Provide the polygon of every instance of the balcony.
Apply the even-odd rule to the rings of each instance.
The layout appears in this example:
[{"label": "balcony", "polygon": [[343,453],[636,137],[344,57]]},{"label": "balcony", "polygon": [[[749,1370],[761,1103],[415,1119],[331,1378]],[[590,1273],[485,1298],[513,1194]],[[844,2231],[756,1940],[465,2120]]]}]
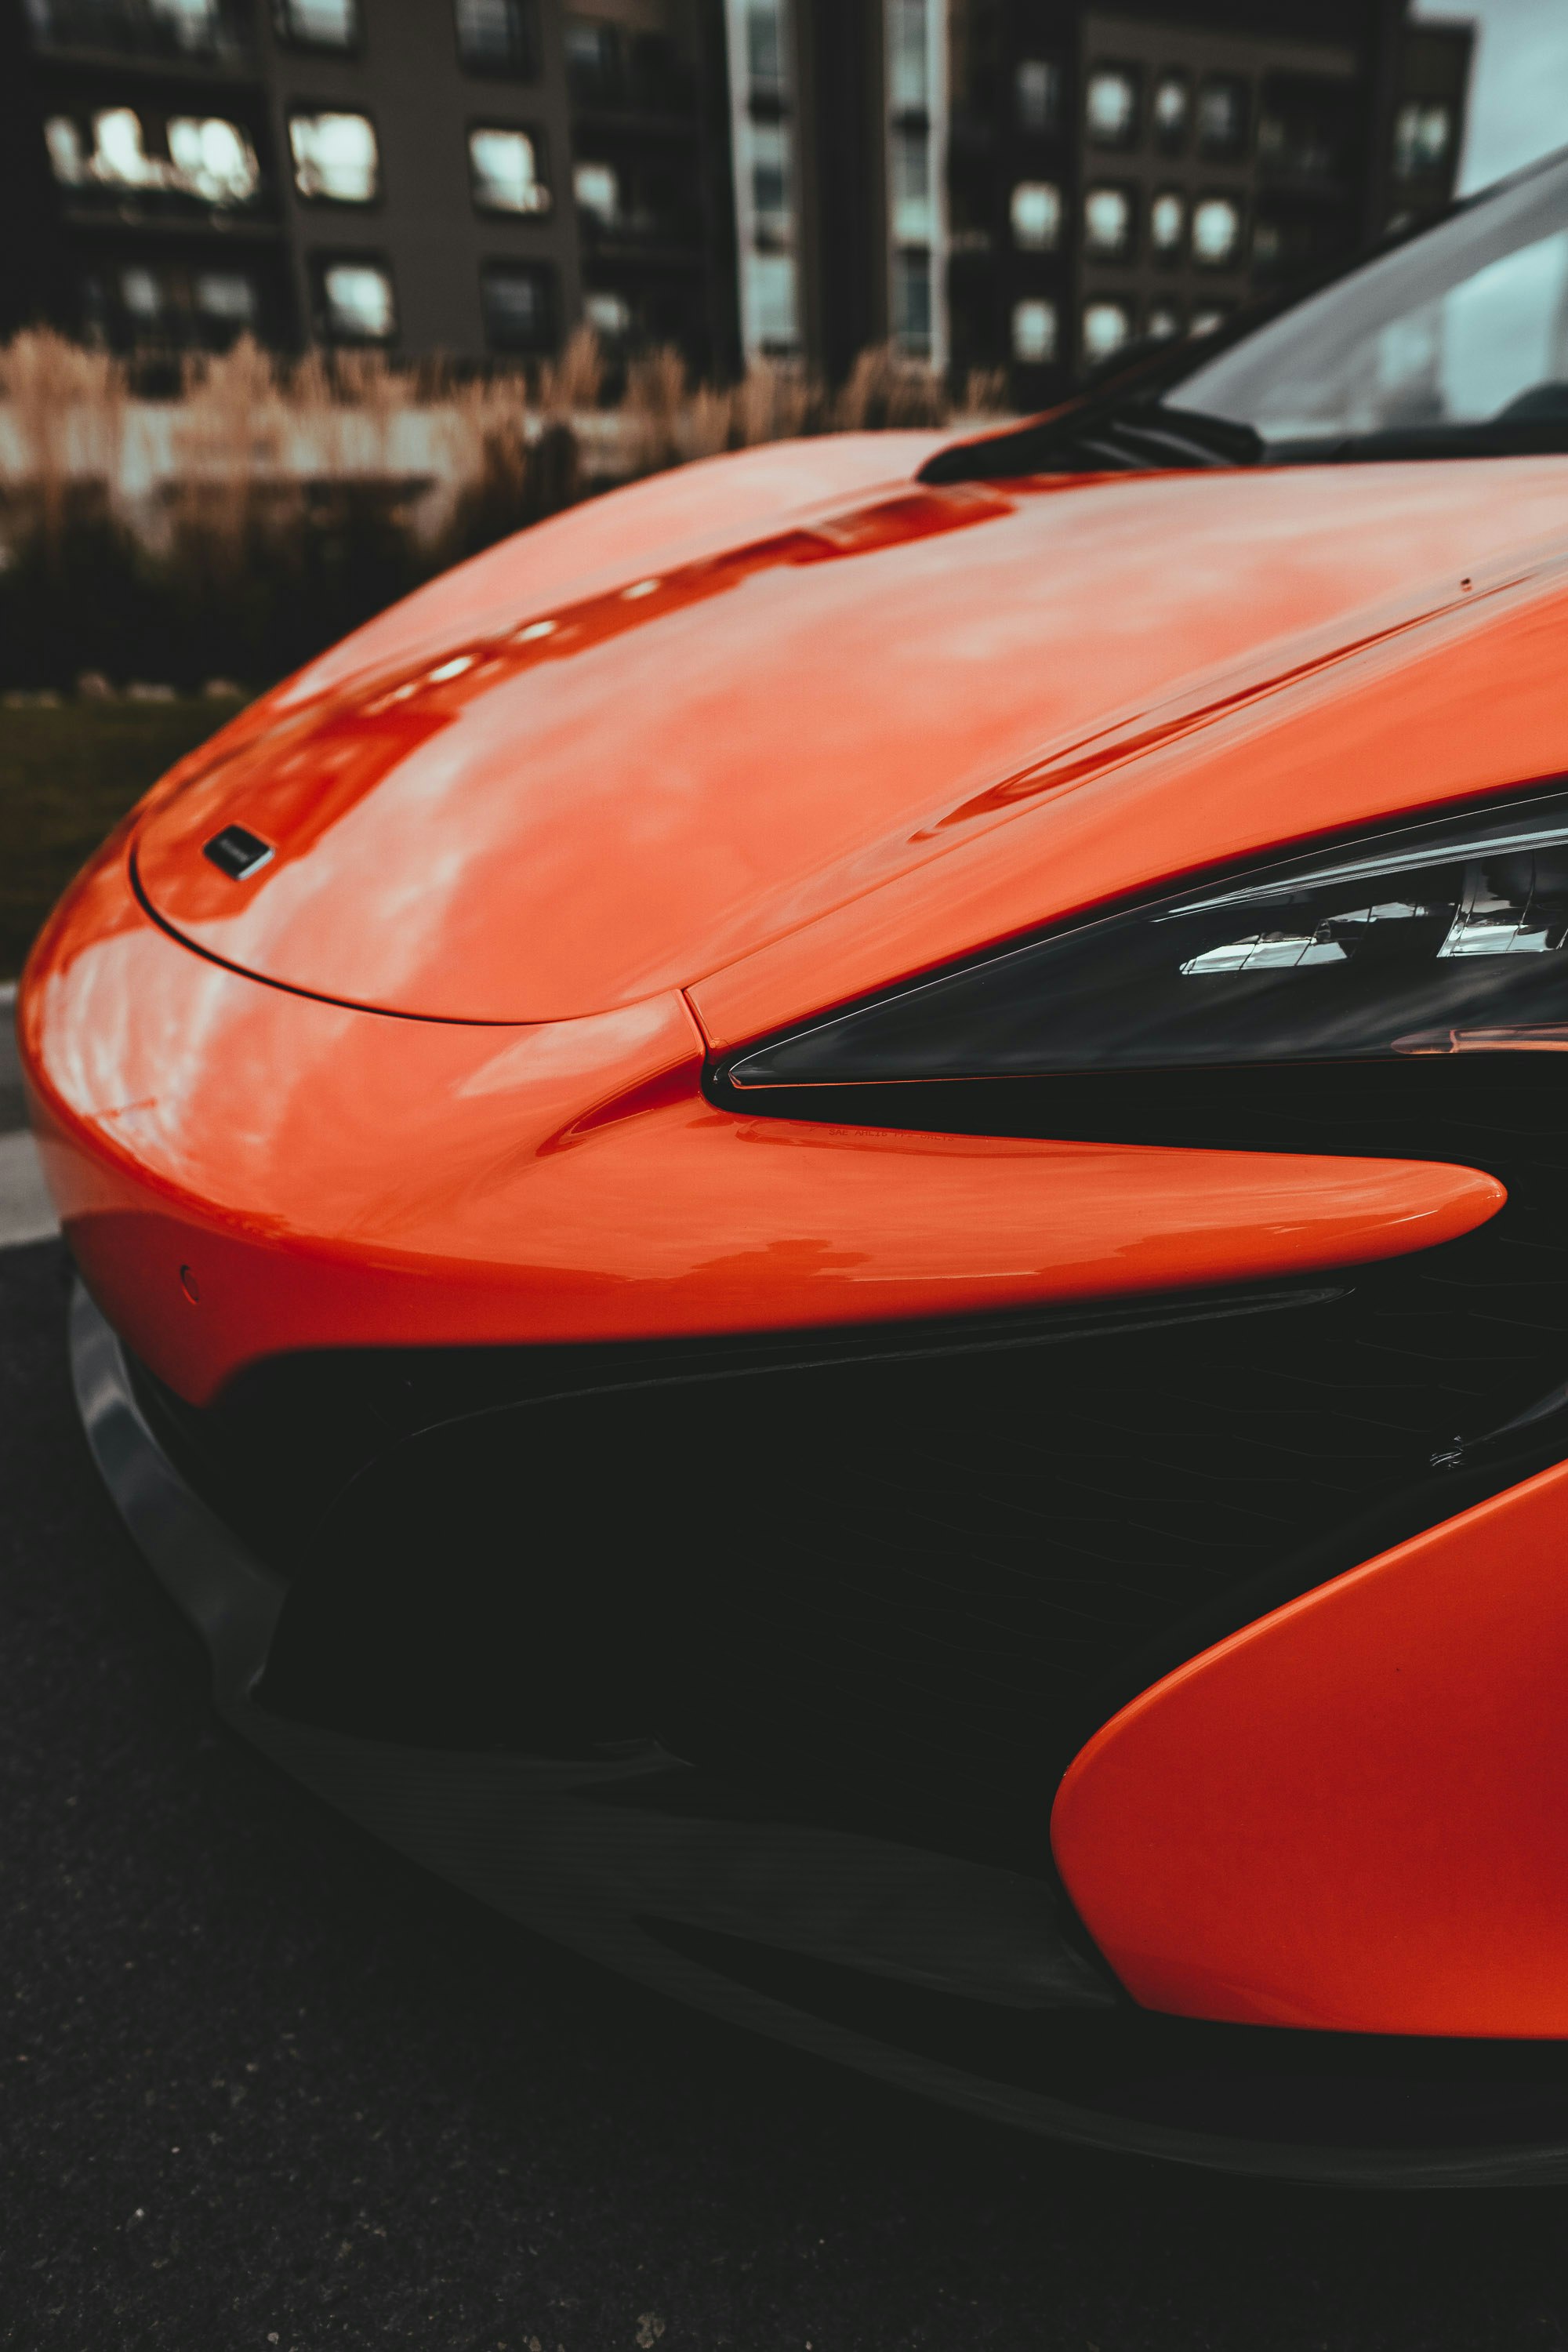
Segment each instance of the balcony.
[{"label": "balcony", "polygon": [[35,47],[43,51],[121,58],[158,66],[237,69],[252,66],[254,56],[253,26],[246,0],[26,0],[26,12]]}]

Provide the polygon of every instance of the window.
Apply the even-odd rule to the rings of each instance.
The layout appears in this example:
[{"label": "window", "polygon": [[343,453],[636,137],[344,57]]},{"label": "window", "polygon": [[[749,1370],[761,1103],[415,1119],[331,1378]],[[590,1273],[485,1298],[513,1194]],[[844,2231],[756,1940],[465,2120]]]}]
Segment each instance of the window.
[{"label": "window", "polygon": [[667,33],[648,31],[631,33],[616,24],[595,18],[573,16],[566,18],[564,37],[568,83],[572,97],[578,104],[592,108],[633,108],[653,111],[689,111],[692,93],[690,64]]},{"label": "window", "polygon": [[[109,49],[142,58],[240,58],[252,51],[248,10],[230,0],[23,0],[23,12],[37,39],[66,48]],[[100,310],[110,299],[110,283],[95,275],[89,281],[97,290],[93,299]]]},{"label": "window", "polygon": [[1182,315],[1178,305],[1167,300],[1157,300],[1149,307],[1146,321],[1146,333],[1151,340],[1164,341],[1175,338],[1182,332]]},{"label": "window", "polygon": [[1178,148],[1185,139],[1190,110],[1190,86],[1185,73],[1173,69],[1161,74],[1154,87],[1152,107],[1152,124],[1157,141],[1167,152]]},{"label": "window", "polygon": [[1015,184],[1010,199],[1009,213],[1014,244],[1020,249],[1036,251],[1055,250],[1059,241],[1062,210],[1059,188],[1051,183],[1026,182]]},{"label": "window", "polygon": [[82,320],[89,336],[125,349],[151,342],[163,348],[225,348],[241,333],[258,329],[261,308],[257,283],[247,270],[234,267],[193,269],[176,261],[129,263],[105,274],[90,272],[81,283]]},{"label": "window", "polygon": [[1179,253],[1184,241],[1186,225],[1186,200],[1179,191],[1165,189],[1155,194],[1150,211],[1150,237],[1155,255],[1168,259]]},{"label": "window", "polygon": [[605,163],[584,161],[576,163],[574,172],[574,195],[577,208],[602,229],[614,230],[621,217],[621,194],[619,175],[614,166]]},{"label": "window", "polygon": [[1034,58],[1020,61],[1016,68],[1014,84],[1016,116],[1020,129],[1032,134],[1048,134],[1057,129],[1059,118],[1060,75],[1054,61]]},{"label": "window", "polygon": [[149,324],[156,320],[164,310],[163,289],[159,278],[150,268],[135,266],[121,269],[119,278],[119,289],[121,304],[126,311],[139,323]]},{"label": "window", "polygon": [[749,318],[748,344],[765,352],[789,353],[798,342],[797,280],[794,257],[786,254],[758,254],[750,257],[745,273],[745,296]]},{"label": "window", "polygon": [[622,81],[622,56],[619,29],[614,25],[574,16],[566,19],[565,42],[567,74],[572,95],[582,103],[615,104],[619,98]]},{"label": "window", "polygon": [[613,345],[624,342],[630,335],[632,325],[631,306],[626,297],[618,292],[601,290],[587,292],[584,297],[584,314],[586,321],[602,341]]},{"label": "window", "polygon": [[772,243],[785,240],[789,228],[789,132],[783,121],[752,122],[749,127],[752,164],[752,185],[755,226],[758,236]]},{"label": "window", "polygon": [[1100,68],[1089,75],[1086,97],[1086,123],[1090,139],[1100,146],[1124,147],[1131,144],[1136,133],[1138,94],[1135,75],[1130,68]]},{"label": "window", "polygon": [[485,210],[535,216],[550,212],[552,194],[543,175],[536,135],[518,129],[479,128],[470,131],[468,141],[471,189],[475,205]]},{"label": "window", "polygon": [[1247,121],[1247,95],[1246,84],[1233,77],[1211,77],[1204,85],[1198,100],[1197,122],[1199,147],[1205,154],[1216,157],[1233,157],[1240,154],[1246,143]]},{"label": "window", "polygon": [[470,71],[524,76],[536,71],[531,16],[526,14],[522,0],[455,0],[455,24],[459,61]]},{"label": "window", "polygon": [[1026,364],[1045,364],[1056,359],[1058,347],[1058,314],[1055,303],[1044,299],[1026,299],[1014,304],[1011,320],[1011,341],[1014,358]]},{"label": "window", "polygon": [[749,84],[753,94],[776,99],[784,89],[784,37],[781,8],[777,0],[750,0],[745,11],[746,58]]},{"label": "window", "polygon": [[1441,171],[1447,162],[1453,139],[1454,121],[1452,111],[1447,105],[1412,101],[1400,106],[1394,126],[1394,171],[1401,179],[1411,179]]},{"label": "window", "polygon": [[276,0],[278,31],[283,39],[300,46],[326,50],[349,51],[358,46],[360,32],[357,0]]},{"label": "window", "polygon": [[391,341],[397,329],[392,277],[384,266],[363,259],[318,261],[316,278],[319,325],[323,335],[333,342],[374,343]]},{"label": "window", "polygon": [[1206,268],[1225,268],[1233,265],[1238,257],[1241,239],[1241,215],[1238,204],[1227,197],[1211,196],[1201,199],[1193,211],[1192,243],[1194,258]]},{"label": "window", "polygon": [[924,131],[894,130],[890,135],[889,156],[892,236],[896,245],[924,246],[931,241],[933,225],[929,142]]},{"label": "window", "polygon": [[157,117],[145,118],[128,106],[96,110],[86,121],[66,114],[52,116],[45,123],[45,138],[54,177],[65,185],[166,193],[193,197],[214,205],[245,204],[259,192],[260,176],[255,151],[244,128],[224,117],[173,116],[162,127],[161,143]]},{"label": "window", "polygon": [[47,119],[45,125],[45,138],[54,178],[63,185],[80,184],[88,176],[87,159],[80,133],[76,123],[69,116],[58,115]]},{"label": "window", "polygon": [[126,187],[148,187],[157,184],[158,172],[147,152],[142,120],[132,109],[121,107],[97,110],[92,117],[93,150],[88,172],[91,179]]},{"label": "window", "polygon": [[218,11],[214,0],[151,0],[149,14],[157,25],[167,33],[175,50],[183,54],[205,55],[210,53],[218,44],[221,29]]},{"label": "window", "polygon": [[1083,316],[1083,339],[1085,357],[1091,364],[1111,359],[1131,338],[1131,312],[1123,302],[1100,299],[1087,303]]},{"label": "window", "polygon": [[1256,146],[1258,158],[1270,168],[1307,179],[1326,180],[1340,174],[1344,170],[1346,147],[1351,135],[1352,98],[1351,88],[1296,75],[1276,74],[1265,81],[1257,125]]},{"label": "window", "polygon": [[144,129],[141,117],[132,109],[121,107],[97,110],[92,118],[93,152],[89,170],[91,177],[109,184],[130,187],[144,187],[157,184],[157,170],[146,149]]},{"label": "window", "polygon": [[893,255],[890,283],[892,339],[899,349],[910,357],[929,357],[931,330],[931,278],[930,256],[927,252],[901,250]]},{"label": "window", "polygon": [[549,272],[540,265],[491,261],[481,265],[480,295],[487,345],[497,352],[528,352],[551,349],[554,343],[552,287]]},{"label": "window", "polygon": [[209,270],[197,272],[193,286],[195,307],[203,316],[237,331],[255,326],[258,308],[254,282],[242,272],[232,270]]},{"label": "window", "polygon": [[928,50],[928,23],[926,0],[888,0],[888,78],[889,107],[893,113],[925,113],[930,104]]},{"label": "window", "polygon": [[1121,187],[1100,185],[1089,190],[1084,200],[1085,249],[1100,258],[1129,258],[1132,245],[1133,207],[1131,192]]},{"label": "window", "polygon": [[302,198],[355,205],[373,203],[379,194],[379,159],[375,131],[369,119],[358,113],[324,112],[291,115],[289,125],[296,188]]},{"label": "window", "polygon": [[696,87],[693,60],[668,33],[646,31],[636,36],[631,44],[629,65],[629,104],[647,111],[692,113]]},{"label": "window", "polygon": [[1215,331],[1225,323],[1227,312],[1224,305],[1210,305],[1194,312],[1189,331],[1194,338],[1201,337]]},{"label": "window", "polygon": [[213,204],[236,204],[248,202],[258,192],[259,173],[256,156],[247,134],[237,125],[224,118],[179,116],[170,118],[165,130],[171,160],[189,192]]}]

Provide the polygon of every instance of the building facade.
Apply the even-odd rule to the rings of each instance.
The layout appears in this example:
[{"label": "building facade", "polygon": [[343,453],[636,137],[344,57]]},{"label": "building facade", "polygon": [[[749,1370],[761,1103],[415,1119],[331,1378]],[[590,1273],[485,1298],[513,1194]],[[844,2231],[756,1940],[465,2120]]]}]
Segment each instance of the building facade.
[{"label": "building facade", "polygon": [[888,342],[915,365],[1005,371],[1020,403],[1044,402],[1139,341],[1200,330],[1253,294],[1331,263],[1394,221],[1448,201],[1461,142],[1471,37],[1468,26],[1408,25],[1393,0],[0,0],[0,333],[44,319],[120,349],[218,347],[246,330],[280,349],[355,344],[470,362],[551,354],[586,319],[613,354],[673,342],[696,373],[725,376],[756,360],[805,361],[837,380],[866,346]]},{"label": "building facade", "polygon": [[1473,36],[1468,24],[1408,26],[1400,0],[1269,0],[1268,6],[1211,0],[1134,0],[1089,8],[1045,0],[956,0],[950,149],[952,357],[959,367],[1006,368],[1020,400],[1037,405],[1137,342],[1205,330],[1248,298],[1330,267],[1399,222],[1439,210],[1450,200],[1461,145]]},{"label": "building facade", "polygon": [[567,13],[550,0],[1,0],[0,118],[7,136],[0,331],[44,319],[121,348],[219,346],[247,328],[275,346],[362,345],[458,359],[549,354],[586,317],[613,349],[674,341],[703,373],[730,365],[735,343],[732,222],[719,1],[695,0],[608,0],[590,16]]}]

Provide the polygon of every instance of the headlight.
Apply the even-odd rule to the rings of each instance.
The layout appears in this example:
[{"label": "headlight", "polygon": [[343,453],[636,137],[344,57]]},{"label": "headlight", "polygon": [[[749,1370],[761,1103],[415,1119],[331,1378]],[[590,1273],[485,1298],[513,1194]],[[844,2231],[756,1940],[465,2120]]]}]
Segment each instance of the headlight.
[{"label": "headlight", "polygon": [[1568,791],[1476,813],[1406,826],[1086,920],[819,1021],[738,1057],[726,1073],[735,1088],[1053,1074],[1568,1047]]}]

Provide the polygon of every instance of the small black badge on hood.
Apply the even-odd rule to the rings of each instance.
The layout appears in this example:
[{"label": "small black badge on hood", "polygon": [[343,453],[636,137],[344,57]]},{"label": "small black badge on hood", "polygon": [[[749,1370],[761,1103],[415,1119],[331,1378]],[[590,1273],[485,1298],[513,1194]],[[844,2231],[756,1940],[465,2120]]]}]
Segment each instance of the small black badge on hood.
[{"label": "small black badge on hood", "polygon": [[203,855],[233,879],[243,879],[275,856],[274,846],[239,824],[228,824],[204,845]]}]

